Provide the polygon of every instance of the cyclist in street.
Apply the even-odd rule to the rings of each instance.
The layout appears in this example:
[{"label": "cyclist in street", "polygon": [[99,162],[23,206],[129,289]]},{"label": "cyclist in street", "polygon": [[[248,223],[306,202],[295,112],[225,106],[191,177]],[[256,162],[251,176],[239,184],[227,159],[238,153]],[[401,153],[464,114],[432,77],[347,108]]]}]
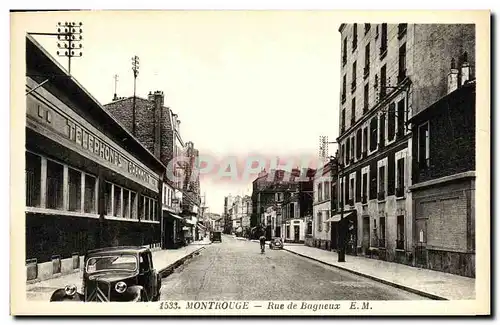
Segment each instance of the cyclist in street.
[{"label": "cyclist in street", "polygon": [[265,251],[265,245],[266,237],[263,235],[262,234],[259,238],[261,249],[261,253],[264,253]]}]

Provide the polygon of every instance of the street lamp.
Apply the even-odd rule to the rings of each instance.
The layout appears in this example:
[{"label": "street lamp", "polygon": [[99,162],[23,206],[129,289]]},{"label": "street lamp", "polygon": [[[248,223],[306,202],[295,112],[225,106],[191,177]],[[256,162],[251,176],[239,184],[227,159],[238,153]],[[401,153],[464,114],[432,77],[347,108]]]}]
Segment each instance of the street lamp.
[{"label": "street lamp", "polygon": [[132,115],[133,113],[132,120],[132,133],[135,137],[136,133],[136,80],[139,73],[139,57],[136,55],[132,57],[132,69],[134,77],[134,85],[133,106],[133,110]]}]

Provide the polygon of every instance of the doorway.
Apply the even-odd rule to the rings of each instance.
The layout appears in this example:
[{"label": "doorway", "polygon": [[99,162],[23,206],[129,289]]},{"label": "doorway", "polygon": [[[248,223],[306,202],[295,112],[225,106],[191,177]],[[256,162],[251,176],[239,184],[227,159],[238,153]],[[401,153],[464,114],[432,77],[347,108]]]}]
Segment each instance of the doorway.
[{"label": "doorway", "polygon": [[296,225],[294,225],[294,241],[297,242],[300,240],[300,226]]},{"label": "doorway", "polygon": [[370,245],[370,221],[369,216],[365,216],[364,218],[363,216],[363,242],[362,244],[365,254],[368,252]]}]

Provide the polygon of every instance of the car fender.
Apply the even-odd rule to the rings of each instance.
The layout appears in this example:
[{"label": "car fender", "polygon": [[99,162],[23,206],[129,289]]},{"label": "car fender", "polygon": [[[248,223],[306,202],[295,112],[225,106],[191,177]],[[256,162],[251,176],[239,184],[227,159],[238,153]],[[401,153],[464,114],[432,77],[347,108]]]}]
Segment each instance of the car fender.
[{"label": "car fender", "polygon": [[51,296],[50,298],[50,302],[72,301],[77,302],[83,302],[84,300],[84,295],[78,292],[71,296],[66,294],[66,293],[64,288],[58,288],[60,289],[55,290]]},{"label": "car fender", "polygon": [[129,296],[131,302],[139,302],[143,299],[143,295],[147,295],[145,291],[143,286],[139,285],[133,285],[135,286],[128,287],[126,291],[127,296]]}]

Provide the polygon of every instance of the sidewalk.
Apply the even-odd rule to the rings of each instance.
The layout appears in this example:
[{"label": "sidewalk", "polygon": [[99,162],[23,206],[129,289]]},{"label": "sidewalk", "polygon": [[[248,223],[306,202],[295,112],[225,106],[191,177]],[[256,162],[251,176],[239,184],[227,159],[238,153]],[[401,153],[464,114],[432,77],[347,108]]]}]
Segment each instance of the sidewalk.
[{"label": "sidewalk", "polygon": [[[188,258],[194,255],[206,247],[204,245],[209,245],[210,241],[206,240],[196,241],[187,246],[182,247],[178,249],[160,250],[152,250],[153,265],[157,272],[164,276],[165,276],[172,272],[176,267],[184,262]],[[82,271],[66,275],[55,278],[26,285],[27,300],[36,300],[49,301],[51,294],[57,289],[69,284],[74,284],[80,292],[82,281]]]},{"label": "sidewalk", "polygon": [[337,253],[332,251],[328,251],[306,246],[291,246],[285,245],[284,250],[300,255],[337,268],[342,269],[361,276],[367,277],[380,282],[433,299],[446,300],[462,300],[475,299],[475,279],[431,270],[418,268],[396,263],[361,257],[346,255],[345,262],[339,263]]}]

